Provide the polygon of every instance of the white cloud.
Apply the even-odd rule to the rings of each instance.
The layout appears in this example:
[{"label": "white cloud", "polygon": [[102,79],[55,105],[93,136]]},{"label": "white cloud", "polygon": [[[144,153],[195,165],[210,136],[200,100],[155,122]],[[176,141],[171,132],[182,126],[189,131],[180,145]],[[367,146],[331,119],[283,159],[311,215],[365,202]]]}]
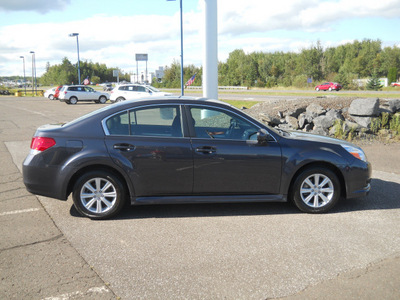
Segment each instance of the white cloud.
[{"label": "white cloud", "polygon": [[34,11],[43,14],[53,10],[61,10],[66,8],[70,4],[71,0],[1,0],[0,5],[0,10],[11,11]]},{"label": "white cloud", "polygon": [[[149,53],[148,70],[155,70],[161,65],[170,65],[173,60],[180,60],[180,33],[179,12],[172,16],[154,15],[112,16],[107,14],[89,15],[86,19],[49,22],[44,19],[35,24],[6,25],[0,28],[0,41],[8,41],[0,46],[0,75],[19,74],[21,69],[19,55],[24,55],[29,59],[31,50],[36,52],[38,75],[43,74],[47,62],[53,65],[61,63],[62,57],[68,57],[73,64],[77,60],[75,39],[67,35],[73,32],[79,32],[80,59],[103,63],[110,67],[119,67],[125,71],[136,72],[135,53]],[[224,61],[232,50],[241,49],[248,53],[255,51],[299,51],[317,41],[318,37],[306,39],[300,35],[305,32],[323,32],[333,30],[339,20],[371,17],[396,18],[400,16],[399,0],[326,0],[282,0],[278,1],[242,0],[218,0],[219,60]],[[199,0],[197,11],[184,12],[184,64],[202,65],[202,38],[200,33],[203,20],[201,6],[202,0]],[[47,1],[43,0],[30,1],[14,0],[1,0],[0,9],[15,10],[23,8],[44,12],[53,9],[59,9],[69,4],[70,0]],[[299,32],[299,36],[293,34],[285,36],[271,37],[273,31]],[[340,44],[337,38],[323,42],[323,47]],[[393,38],[397,43],[399,38]]]}]

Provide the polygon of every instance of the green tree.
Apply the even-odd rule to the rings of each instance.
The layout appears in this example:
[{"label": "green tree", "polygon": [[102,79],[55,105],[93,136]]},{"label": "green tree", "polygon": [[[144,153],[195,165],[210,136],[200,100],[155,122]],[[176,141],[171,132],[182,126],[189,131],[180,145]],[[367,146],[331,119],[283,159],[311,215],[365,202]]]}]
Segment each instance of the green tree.
[{"label": "green tree", "polygon": [[396,67],[391,67],[390,69],[389,67],[388,74],[388,80],[389,84],[393,82],[396,82],[398,77],[398,75],[397,77],[398,72]]},{"label": "green tree", "polygon": [[376,91],[382,89],[383,85],[382,86],[379,80],[378,76],[376,72],[375,71],[372,75],[372,76],[367,83],[366,88],[369,90],[374,90]]}]

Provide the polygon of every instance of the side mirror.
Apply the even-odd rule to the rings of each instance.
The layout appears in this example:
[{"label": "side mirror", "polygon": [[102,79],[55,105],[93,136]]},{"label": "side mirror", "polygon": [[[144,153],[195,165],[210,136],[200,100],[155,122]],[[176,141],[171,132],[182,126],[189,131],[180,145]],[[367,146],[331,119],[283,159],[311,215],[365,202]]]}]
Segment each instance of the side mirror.
[{"label": "side mirror", "polygon": [[269,134],[266,129],[261,128],[257,133],[257,140],[260,145],[264,145],[267,144],[268,139],[269,135]]}]

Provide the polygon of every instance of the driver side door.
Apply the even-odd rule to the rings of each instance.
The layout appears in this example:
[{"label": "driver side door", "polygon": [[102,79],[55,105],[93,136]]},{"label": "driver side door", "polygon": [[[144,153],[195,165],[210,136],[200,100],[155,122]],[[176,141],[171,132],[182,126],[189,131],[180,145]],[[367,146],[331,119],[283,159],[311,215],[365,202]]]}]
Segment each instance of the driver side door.
[{"label": "driver side door", "polygon": [[243,195],[258,194],[279,194],[281,175],[281,150],[279,144],[274,140],[263,145],[257,142],[257,133],[260,128],[248,120],[232,111],[199,105],[193,105],[188,108],[189,120],[191,124],[192,138],[192,147],[194,162],[194,182],[193,195],[210,194],[219,195],[239,194]]}]

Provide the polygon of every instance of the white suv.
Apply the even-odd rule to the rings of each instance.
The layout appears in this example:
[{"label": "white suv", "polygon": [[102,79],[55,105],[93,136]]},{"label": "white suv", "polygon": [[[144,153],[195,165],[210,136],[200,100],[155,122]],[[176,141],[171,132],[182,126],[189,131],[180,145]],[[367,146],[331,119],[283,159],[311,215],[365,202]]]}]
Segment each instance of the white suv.
[{"label": "white suv", "polygon": [[103,104],[107,102],[109,95],[108,93],[95,91],[93,88],[87,86],[79,85],[64,85],[60,91],[58,99],[63,102],[70,104],[75,104],[79,101],[94,101],[95,103],[99,103]]},{"label": "white suv", "polygon": [[111,91],[110,98],[111,102],[120,102],[118,101],[137,99],[147,97],[171,96],[172,96],[172,93],[168,93],[162,92],[151,86],[146,85],[132,84],[124,84],[116,87]]}]

